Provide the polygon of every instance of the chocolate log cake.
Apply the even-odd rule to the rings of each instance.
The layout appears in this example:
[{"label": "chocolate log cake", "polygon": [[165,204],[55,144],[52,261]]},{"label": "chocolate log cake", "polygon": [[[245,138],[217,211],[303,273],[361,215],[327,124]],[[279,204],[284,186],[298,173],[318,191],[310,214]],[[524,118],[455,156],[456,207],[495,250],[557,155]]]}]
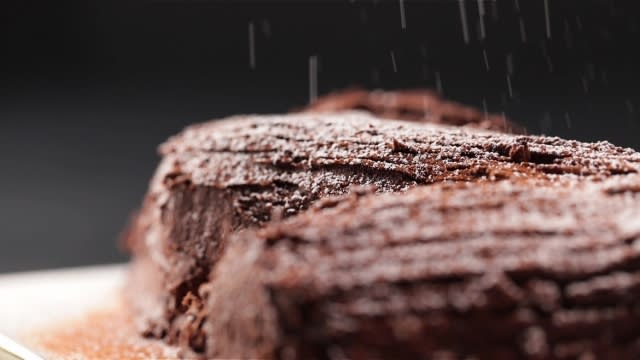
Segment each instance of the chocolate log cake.
[{"label": "chocolate log cake", "polygon": [[308,112],[333,112],[349,110],[364,110],[372,113],[379,117],[469,127],[519,134],[524,133],[524,128],[510,121],[503,115],[490,114],[465,105],[444,99],[436,92],[431,90],[421,89],[386,91],[379,90],[371,91],[354,88],[335,92],[319,98],[304,109]]},{"label": "chocolate log cake", "polygon": [[380,119],[363,112],[312,113],[277,116],[242,116],[191,126],[161,146],[163,159],[152,181],[142,208],[132,222],[125,239],[134,256],[128,294],[132,304],[140,315],[140,324],[146,334],[156,336],[201,353],[207,348],[207,339],[197,330],[202,324],[191,312],[194,305],[203,301],[200,289],[225,251],[230,234],[242,229],[262,226],[271,221],[295,215],[320,199],[348,193],[353,186],[374,186],[377,192],[403,192],[414,186],[448,182],[479,183],[501,181],[526,181],[530,184],[552,184],[568,186],[586,179],[597,181],[637,172],[640,168],[640,154],[605,142],[584,143],[551,137],[519,136],[423,123]]},{"label": "chocolate log cake", "polygon": [[525,359],[640,359],[640,177],[633,175],[597,183],[584,183],[571,186],[532,184],[526,181],[467,184],[441,184],[416,188],[401,194],[350,195],[340,199],[323,200],[301,215],[234,238],[212,273],[210,282],[203,290],[206,300],[191,307],[194,317],[202,316],[203,326],[191,330],[204,332],[206,358],[321,359]]}]

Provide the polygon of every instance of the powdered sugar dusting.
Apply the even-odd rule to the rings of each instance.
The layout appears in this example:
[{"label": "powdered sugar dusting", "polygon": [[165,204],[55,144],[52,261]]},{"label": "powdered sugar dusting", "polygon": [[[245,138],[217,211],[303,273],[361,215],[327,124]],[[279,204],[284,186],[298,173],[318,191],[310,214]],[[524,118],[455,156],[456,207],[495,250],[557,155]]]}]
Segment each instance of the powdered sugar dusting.
[{"label": "powdered sugar dusting", "polygon": [[[222,187],[251,184],[264,185],[279,181],[295,183],[302,187],[313,188],[317,180],[301,171],[282,171],[283,166],[295,170],[309,170],[320,167],[335,166],[364,166],[373,170],[386,170],[405,175],[420,183],[431,183],[447,179],[455,180],[456,172],[448,170],[449,163],[460,171],[474,167],[497,167],[510,173],[509,177],[523,175],[551,179],[564,175],[567,179],[576,176],[604,176],[614,173],[636,173],[640,167],[640,155],[632,150],[617,147],[607,142],[585,143],[552,137],[530,136],[518,136],[430,124],[419,124],[401,121],[382,120],[360,112],[346,112],[333,114],[308,114],[238,117],[192,126],[162,146],[165,162],[180,164],[181,171],[189,176],[194,183]],[[517,151],[519,147],[526,148],[527,157],[510,159],[510,150]]]}]

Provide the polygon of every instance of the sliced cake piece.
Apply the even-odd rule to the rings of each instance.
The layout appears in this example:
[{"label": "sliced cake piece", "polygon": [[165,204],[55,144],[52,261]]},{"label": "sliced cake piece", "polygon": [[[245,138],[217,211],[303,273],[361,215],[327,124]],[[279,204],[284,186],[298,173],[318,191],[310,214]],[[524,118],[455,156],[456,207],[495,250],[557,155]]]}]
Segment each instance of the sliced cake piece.
[{"label": "sliced cake piece", "polygon": [[573,186],[534,183],[527,181],[423,186],[398,194],[351,195],[339,200],[324,200],[300,216],[234,237],[203,290],[204,302],[193,302],[188,312],[195,320],[187,331],[203,339],[206,358],[319,359],[416,359],[435,358],[458,359],[636,359],[640,357],[640,176],[627,176],[599,183],[584,183]]}]

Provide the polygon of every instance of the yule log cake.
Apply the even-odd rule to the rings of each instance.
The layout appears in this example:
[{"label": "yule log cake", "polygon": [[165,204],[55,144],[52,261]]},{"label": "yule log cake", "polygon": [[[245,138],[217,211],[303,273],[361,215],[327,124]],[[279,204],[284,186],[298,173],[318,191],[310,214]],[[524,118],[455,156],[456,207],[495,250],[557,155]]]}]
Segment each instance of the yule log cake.
[{"label": "yule log cake", "polygon": [[[300,213],[320,199],[348,193],[356,186],[372,186],[377,193],[403,192],[413,187],[447,182],[480,183],[526,181],[529,187],[554,185],[570,188],[583,181],[596,182],[635,173],[640,169],[640,154],[605,142],[584,143],[551,137],[520,136],[423,123],[380,119],[362,112],[296,114],[272,116],[241,116],[211,122],[190,127],[161,146],[162,161],[153,179],[142,207],[130,226],[125,239],[134,256],[128,290],[130,303],[136,310],[142,333],[162,338],[196,354],[216,353],[215,340],[208,336],[204,319],[213,308],[199,305],[207,302],[215,288],[210,285],[219,260],[225,253],[233,234],[243,229],[261,227],[268,223]],[[204,309],[196,317],[194,307]],[[288,353],[277,352],[277,356],[286,357]]]},{"label": "yule log cake", "polygon": [[584,182],[572,185],[534,184],[524,181],[445,184],[417,187],[404,193],[362,195],[355,193],[340,199],[324,199],[299,216],[233,237],[202,291],[202,300],[189,303],[195,326],[186,329],[185,338],[194,335],[203,340],[206,358],[395,359],[640,359],[640,177],[633,175],[612,178],[601,183]]}]

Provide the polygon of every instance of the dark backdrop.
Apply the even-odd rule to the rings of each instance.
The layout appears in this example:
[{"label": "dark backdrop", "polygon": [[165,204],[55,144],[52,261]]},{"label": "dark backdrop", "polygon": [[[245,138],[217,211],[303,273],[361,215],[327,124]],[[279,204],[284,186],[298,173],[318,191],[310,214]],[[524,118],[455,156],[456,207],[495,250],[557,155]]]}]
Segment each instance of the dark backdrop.
[{"label": "dark backdrop", "polygon": [[[123,261],[126,257],[115,245],[118,234],[141,199],[157,161],[155,146],[187,124],[236,113],[284,112],[309,101],[309,57],[318,58],[318,93],[353,85],[388,88],[437,87],[448,97],[506,114],[528,127],[530,131],[586,140],[605,140],[640,149],[640,104],[639,77],[640,11],[634,1],[547,0],[549,17],[546,21],[545,0],[484,0],[484,39],[477,0],[408,1],[256,2],[165,0],[31,2],[12,0],[0,4],[0,271],[7,271]],[[249,28],[253,28],[255,67],[250,66]],[[468,43],[465,39],[461,18],[461,4],[467,20]]]}]

